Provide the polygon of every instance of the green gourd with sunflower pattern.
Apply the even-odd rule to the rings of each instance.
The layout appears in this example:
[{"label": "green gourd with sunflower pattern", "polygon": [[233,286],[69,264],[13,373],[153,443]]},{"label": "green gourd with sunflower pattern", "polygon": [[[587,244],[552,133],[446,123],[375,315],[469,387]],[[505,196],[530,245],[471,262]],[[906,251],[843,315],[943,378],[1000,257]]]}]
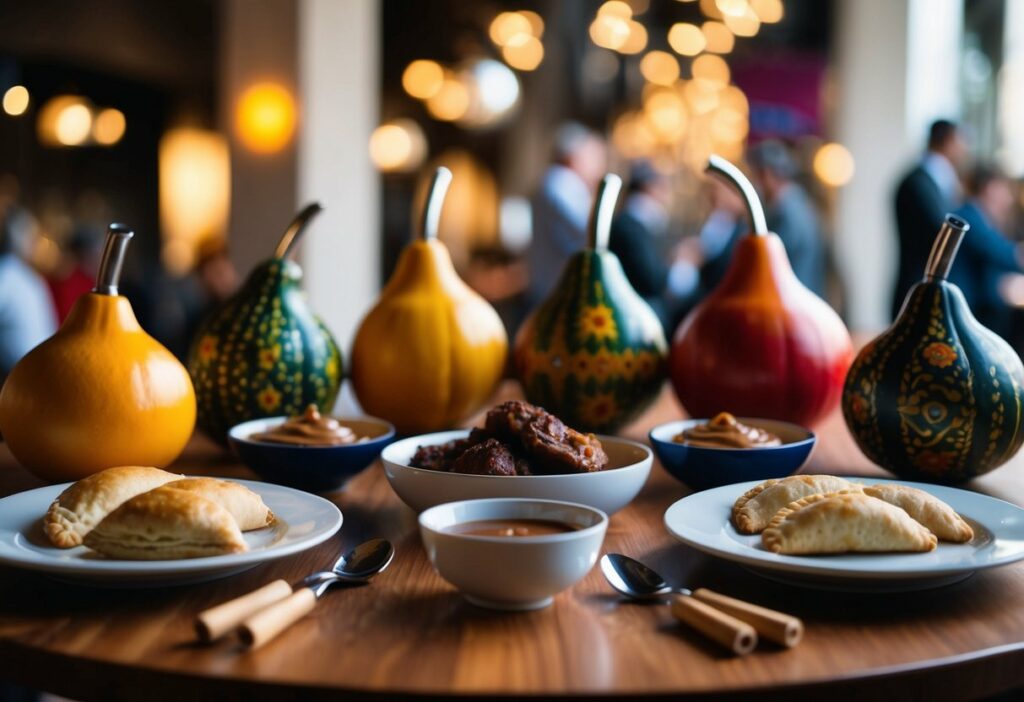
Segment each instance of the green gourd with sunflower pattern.
[{"label": "green gourd with sunflower pattern", "polygon": [[229,429],[236,424],[256,418],[284,415],[297,416],[311,403],[326,413],[333,408],[342,380],[342,359],[336,342],[326,327],[312,311],[300,284],[303,270],[288,257],[307,224],[322,208],[314,202],[302,210],[288,227],[272,258],[257,266],[237,293],[207,317],[196,334],[188,359],[188,368],[195,386],[198,410],[197,424],[214,439],[223,442]]},{"label": "green gourd with sunflower pattern", "polygon": [[1004,464],[1018,451],[1024,439],[1021,429],[1024,394],[1024,366],[1016,352],[1003,339],[980,324],[973,316],[960,289],[946,280],[957,250],[969,227],[967,222],[948,214],[930,255],[924,279],[911,289],[893,326],[861,350],[850,369],[844,387],[842,405],[845,421],[861,449],[872,461],[902,477],[933,482],[960,483]]},{"label": "green gourd with sunflower pattern", "polygon": [[590,220],[590,246],[570,259],[553,294],[522,324],[515,342],[515,367],[528,400],[552,412],[570,426],[587,431],[612,433],[635,417],[657,397],[664,380],[668,346],[658,317],[645,301],[633,290],[616,255],[608,251],[609,230],[622,179],[611,173],[601,183]]}]

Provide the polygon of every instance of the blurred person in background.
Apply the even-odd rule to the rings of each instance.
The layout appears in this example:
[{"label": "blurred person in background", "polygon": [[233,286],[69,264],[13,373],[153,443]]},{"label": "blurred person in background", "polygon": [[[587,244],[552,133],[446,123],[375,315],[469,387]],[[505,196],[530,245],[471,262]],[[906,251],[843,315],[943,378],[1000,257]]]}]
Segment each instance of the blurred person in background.
[{"label": "blurred person in background", "polygon": [[765,214],[768,229],[780,237],[785,247],[788,258],[796,275],[804,285],[820,296],[824,295],[825,281],[825,253],[820,221],[815,205],[805,190],[794,179],[799,169],[788,148],[781,142],[774,140],[766,140],[751,148],[748,154],[748,159],[755,182],[761,191],[767,205]]},{"label": "blurred person in background", "polygon": [[960,178],[958,172],[965,164],[969,156],[968,146],[958,126],[947,120],[937,120],[930,127],[926,154],[921,161],[904,176],[897,186],[894,203],[899,245],[899,263],[897,281],[892,304],[893,318],[897,314],[910,287],[921,279],[930,250],[946,214],[959,206],[962,198]]},{"label": "blurred person in background", "polygon": [[32,234],[33,223],[30,215],[11,199],[0,193],[0,384],[4,380],[16,363],[29,351],[56,331],[57,323],[51,298],[44,280],[23,258],[23,247]]},{"label": "blurred person in background", "polygon": [[586,245],[586,228],[595,190],[607,169],[607,149],[603,139],[594,132],[577,123],[567,123],[558,128],[555,134],[552,153],[553,162],[544,175],[540,187],[533,200],[533,236],[527,255],[529,271],[528,304],[532,307],[543,301],[555,286],[567,260]]},{"label": "blurred person in background", "polygon": [[72,235],[66,249],[63,253],[60,265],[48,276],[47,281],[59,321],[63,322],[79,296],[92,290],[95,285],[104,242],[104,232],[90,225],[79,225]]},{"label": "blurred person in background", "polygon": [[[1002,293],[1006,283],[1016,282],[1019,287],[1024,271],[1024,246],[1014,243],[1003,234],[1008,228],[1015,205],[1016,189],[1012,180],[997,168],[988,164],[981,164],[974,169],[968,180],[968,200],[955,212],[971,226],[962,242],[948,279],[959,286],[974,314],[983,324],[1005,338],[1009,338],[1013,319],[1013,309]],[[1018,281],[1006,281],[1006,276],[1013,276]]]},{"label": "blurred person in background", "polygon": [[630,179],[622,209],[613,222],[609,245],[610,250],[618,256],[628,279],[638,294],[645,299],[659,317],[667,334],[671,334],[681,317],[681,313],[689,306],[698,289],[699,281],[698,257],[693,255],[693,246],[684,243],[668,253],[665,241],[670,222],[670,205],[673,193],[670,180],[656,171],[648,161],[638,161],[631,166]]},{"label": "blurred person in background", "polygon": [[742,197],[736,189],[715,177],[708,177],[705,182],[705,192],[710,204],[711,210],[702,227],[697,239],[699,252],[700,274],[700,286],[699,297],[702,298],[716,288],[724,276],[731,262],[734,249],[740,238],[748,232],[747,212]]}]

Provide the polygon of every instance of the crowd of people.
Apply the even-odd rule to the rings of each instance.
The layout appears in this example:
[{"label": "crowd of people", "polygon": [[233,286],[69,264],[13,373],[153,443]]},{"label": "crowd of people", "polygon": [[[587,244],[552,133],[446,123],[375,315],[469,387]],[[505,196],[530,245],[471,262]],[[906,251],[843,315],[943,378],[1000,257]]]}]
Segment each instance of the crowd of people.
[{"label": "crowd of people", "polygon": [[[949,278],[961,289],[979,321],[1011,341],[1018,335],[1016,310],[1024,304],[1024,246],[1008,236],[1017,206],[1017,182],[989,163],[972,163],[963,130],[948,120],[938,120],[931,127],[925,154],[896,185],[893,208],[899,255],[892,309],[895,318],[910,287],[920,280],[934,239],[947,213],[955,213],[971,225]],[[704,184],[706,217],[694,232],[680,232],[674,218],[672,180],[643,160],[631,164],[624,201],[612,227],[610,249],[617,254],[633,287],[654,308],[669,335],[692,307],[717,286],[726,271],[736,242],[749,230],[744,202],[733,188],[711,177]],[[556,132],[553,160],[534,198],[534,237],[528,257],[530,265],[529,306],[539,303],[554,284],[568,257],[585,245],[587,218],[596,186],[608,163],[601,137],[577,124],[568,124]],[[809,193],[793,150],[781,141],[768,138],[748,148],[744,166],[759,192],[765,207],[768,229],[781,237],[796,276],[811,290],[825,297],[829,267],[828,242],[819,205]]]}]

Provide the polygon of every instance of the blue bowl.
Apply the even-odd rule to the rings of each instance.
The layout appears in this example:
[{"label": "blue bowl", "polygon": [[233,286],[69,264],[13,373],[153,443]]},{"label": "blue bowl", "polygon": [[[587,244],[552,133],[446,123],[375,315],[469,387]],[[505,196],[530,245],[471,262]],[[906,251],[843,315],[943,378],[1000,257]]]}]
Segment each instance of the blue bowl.
[{"label": "blue bowl", "polygon": [[326,492],[338,489],[349,479],[366,468],[377,458],[381,451],[395,437],[395,429],[390,423],[373,417],[337,418],[342,424],[349,427],[359,436],[371,437],[369,441],[337,446],[303,446],[250,440],[250,436],[280,424],[288,418],[283,416],[253,420],[236,425],[228,431],[229,444],[241,461],[266,481],[297,488],[311,492]]},{"label": "blue bowl", "polygon": [[660,425],[649,431],[649,440],[663,467],[674,477],[695,491],[741,482],[786,477],[796,472],[806,461],[816,441],[816,434],[798,425],[769,419],[738,418],[740,422],[775,433],[783,442],[781,446],[750,448],[716,448],[696,447],[674,442],[673,438],[685,430],[709,420],[697,419],[681,420]]}]

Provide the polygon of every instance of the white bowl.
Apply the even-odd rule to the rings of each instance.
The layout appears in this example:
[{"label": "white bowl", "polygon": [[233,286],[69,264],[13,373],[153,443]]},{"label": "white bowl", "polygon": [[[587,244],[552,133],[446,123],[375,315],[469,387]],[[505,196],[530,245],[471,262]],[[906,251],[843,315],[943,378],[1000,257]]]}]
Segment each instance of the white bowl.
[{"label": "white bowl", "polygon": [[[554,595],[572,586],[588,573],[596,561],[606,532],[609,517],[601,511],[584,505],[555,501],[512,498],[473,500],[443,504],[424,511],[419,517],[420,532],[428,557],[441,576],[460,590],[468,601],[483,607],[506,610],[528,610],[542,608],[552,603]],[[493,519],[531,519],[553,521],[575,526],[576,530],[557,534],[521,537],[483,536],[453,533],[445,530],[466,522]]]},{"label": "white bowl", "polygon": [[652,453],[648,447],[632,441],[610,436],[598,436],[610,460],[610,468],[597,472],[557,475],[514,476],[488,476],[442,472],[413,467],[409,465],[418,447],[443,443],[468,436],[468,429],[415,436],[392,443],[382,451],[381,456],[387,478],[396,494],[414,510],[420,511],[443,503],[486,498],[525,498],[557,500],[588,505],[611,515],[631,502],[644,485],[651,469]]}]

